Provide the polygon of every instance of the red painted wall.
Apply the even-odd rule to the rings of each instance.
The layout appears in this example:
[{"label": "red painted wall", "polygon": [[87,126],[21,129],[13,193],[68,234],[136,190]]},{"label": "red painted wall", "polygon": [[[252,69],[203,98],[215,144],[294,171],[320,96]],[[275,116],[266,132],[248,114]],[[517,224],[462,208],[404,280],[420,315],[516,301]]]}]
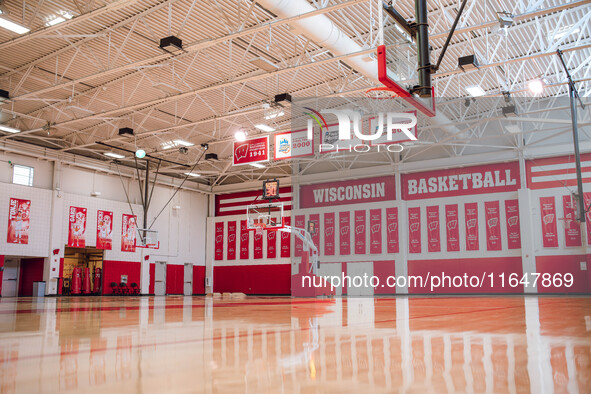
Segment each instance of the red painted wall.
[{"label": "red painted wall", "polygon": [[127,284],[130,288],[132,283],[135,283],[139,286],[141,286],[140,279],[141,281],[141,262],[110,261],[105,259],[103,262],[103,294],[112,294],[111,283],[112,282],[119,284],[121,279],[121,275],[128,275],[128,280]]},{"label": "red painted wall", "polygon": [[384,284],[384,288],[380,286],[374,289],[374,294],[396,294],[396,287],[387,287],[386,283],[389,276],[395,277],[395,260],[390,261],[374,261],[373,266],[373,275],[379,278],[380,284]]},{"label": "red painted wall", "polygon": [[[0,295],[2,290],[3,270],[0,270]],[[0,267],[3,267],[4,265],[4,255],[0,255]]]},{"label": "red painted wall", "polygon": [[150,263],[149,272],[150,277],[149,290],[149,294],[154,294],[155,290],[155,263]]},{"label": "red painted wall", "polygon": [[33,292],[33,281],[43,281],[44,258],[30,258],[26,259],[22,258],[20,265],[19,292],[19,296],[32,296]]},{"label": "red painted wall", "polygon": [[[553,275],[557,273],[564,274],[569,273],[573,275],[574,281],[572,287],[560,286],[554,286],[554,283],[547,287],[542,285],[540,282],[543,278],[538,279],[538,293],[582,293],[591,291],[589,273],[589,260],[586,255],[568,255],[564,256],[536,256],[536,271],[542,275],[546,273]],[[580,271],[580,262],[587,262],[587,271]],[[550,282],[553,282],[551,277]]]},{"label": "red painted wall", "polygon": [[177,265],[167,264],[166,269],[166,294],[183,294],[184,270],[184,265]]},{"label": "red painted wall", "polygon": [[205,294],[205,266],[193,266],[193,294]]},{"label": "red painted wall", "polygon": [[63,280],[64,262],[64,258],[60,258],[59,277],[63,279],[61,279],[59,280],[58,287],[58,294],[62,295],[63,285]]},{"label": "red painted wall", "polygon": [[276,264],[274,265],[225,266],[214,267],[214,292],[241,292],[247,294],[278,294],[287,295],[291,294],[291,264]]},{"label": "red painted wall", "polygon": [[[483,285],[480,288],[464,287],[457,288],[452,286],[443,286],[436,288],[431,291],[430,284],[425,283],[425,287],[417,287],[409,288],[409,293],[414,294],[421,294],[428,293],[435,294],[440,293],[444,294],[457,293],[475,294],[498,293],[523,293],[523,287],[521,284],[513,288],[507,285],[510,274],[516,273],[521,280],[522,274],[522,264],[521,257],[499,257],[497,258],[455,259],[443,260],[420,260],[408,261],[408,276],[417,275],[426,278],[428,274],[432,277],[436,275],[441,277],[443,272],[447,276],[462,276],[466,273],[469,276],[478,276],[480,281],[484,273],[486,277]],[[505,275],[505,287],[502,287],[498,275],[504,273]],[[494,279],[492,288],[488,275],[492,273],[494,275]]]}]

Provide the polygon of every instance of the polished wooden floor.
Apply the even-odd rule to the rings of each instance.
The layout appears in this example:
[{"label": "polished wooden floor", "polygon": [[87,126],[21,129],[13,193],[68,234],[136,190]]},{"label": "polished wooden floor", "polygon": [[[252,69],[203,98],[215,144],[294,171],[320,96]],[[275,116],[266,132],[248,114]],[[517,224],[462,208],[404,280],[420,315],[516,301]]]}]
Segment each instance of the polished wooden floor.
[{"label": "polished wooden floor", "polygon": [[2,393],[83,392],[163,393],[167,392],[252,393],[379,393],[384,392],[449,393],[591,393],[591,297],[459,297],[431,298],[411,297],[381,298],[293,299],[285,297],[250,297],[243,299],[169,296],[163,297],[0,299],[0,388]]}]

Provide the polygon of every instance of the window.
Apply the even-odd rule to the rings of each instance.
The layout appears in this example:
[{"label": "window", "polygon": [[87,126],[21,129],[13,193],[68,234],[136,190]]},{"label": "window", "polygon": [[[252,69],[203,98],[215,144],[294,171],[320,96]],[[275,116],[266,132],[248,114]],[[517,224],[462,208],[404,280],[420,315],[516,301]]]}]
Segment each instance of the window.
[{"label": "window", "polygon": [[26,166],[14,164],[13,167],[13,183],[28,186],[33,186],[33,180],[34,168]]}]

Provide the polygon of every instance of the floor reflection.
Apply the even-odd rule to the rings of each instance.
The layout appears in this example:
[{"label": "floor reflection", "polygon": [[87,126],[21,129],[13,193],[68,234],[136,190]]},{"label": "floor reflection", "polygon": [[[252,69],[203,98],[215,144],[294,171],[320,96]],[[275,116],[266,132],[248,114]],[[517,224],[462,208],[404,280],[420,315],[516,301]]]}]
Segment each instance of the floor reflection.
[{"label": "floor reflection", "polygon": [[234,299],[216,299],[200,297],[165,297],[0,299],[0,389],[2,393],[25,392],[85,391],[90,389],[141,392],[185,391],[196,392],[300,392],[311,391],[426,392],[570,392],[589,393],[591,386],[591,297],[521,297],[370,298],[296,299],[279,297]]}]

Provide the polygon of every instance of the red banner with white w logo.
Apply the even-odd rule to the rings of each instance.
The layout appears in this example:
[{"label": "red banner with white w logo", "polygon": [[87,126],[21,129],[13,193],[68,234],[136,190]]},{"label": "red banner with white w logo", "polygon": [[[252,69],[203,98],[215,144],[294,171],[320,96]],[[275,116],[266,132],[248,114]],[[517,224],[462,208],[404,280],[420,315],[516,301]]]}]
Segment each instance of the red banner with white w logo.
[{"label": "red banner with white w logo", "polygon": [[446,219],[446,227],[447,249],[448,252],[453,252],[460,251],[459,231],[458,222],[459,215],[458,212],[458,204],[445,205]]},{"label": "red banner with white w logo", "polygon": [[440,239],[439,214],[439,206],[428,206],[426,210],[427,210],[427,217],[428,239],[428,252],[441,252]]},{"label": "red banner with white w logo", "polygon": [[501,234],[500,217],[500,205],[499,201],[490,201],[485,203],[486,234],[487,242],[487,251],[497,251],[502,250]]},{"label": "red banner with white w logo", "polygon": [[382,220],[381,209],[371,209],[370,212],[370,254],[382,254]]},{"label": "red banner with white w logo", "polygon": [[471,251],[475,251],[479,250],[479,242],[478,219],[478,210],[477,203],[465,203],[465,214],[466,236],[466,250]]},{"label": "red banner with white w logo", "polygon": [[351,253],[350,244],[351,240],[350,233],[351,233],[350,228],[350,211],[339,212],[339,221],[340,243],[339,247],[340,255],[348,255]]},{"label": "red banner with white w logo", "polygon": [[558,247],[557,230],[556,216],[555,207],[555,197],[540,197],[541,221],[542,227],[543,247]]},{"label": "red banner with white w logo", "polygon": [[520,249],[521,247],[520,227],[519,216],[519,207],[518,200],[514,199],[515,200],[505,200],[505,210],[507,226],[508,248],[511,249]]},{"label": "red banner with white w logo", "polygon": [[335,255],[335,212],[329,213],[324,213],[324,255]]},{"label": "red banner with white w logo", "polygon": [[386,208],[386,215],[387,237],[387,253],[398,253],[399,251],[398,221],[398,208],[394,207],[395,208]]},{"label": "red banner with white w logo", "polygon": [[409,253],[421,253],[421,232],[420,211],[420,207],[408,208],[409,239]]}]

